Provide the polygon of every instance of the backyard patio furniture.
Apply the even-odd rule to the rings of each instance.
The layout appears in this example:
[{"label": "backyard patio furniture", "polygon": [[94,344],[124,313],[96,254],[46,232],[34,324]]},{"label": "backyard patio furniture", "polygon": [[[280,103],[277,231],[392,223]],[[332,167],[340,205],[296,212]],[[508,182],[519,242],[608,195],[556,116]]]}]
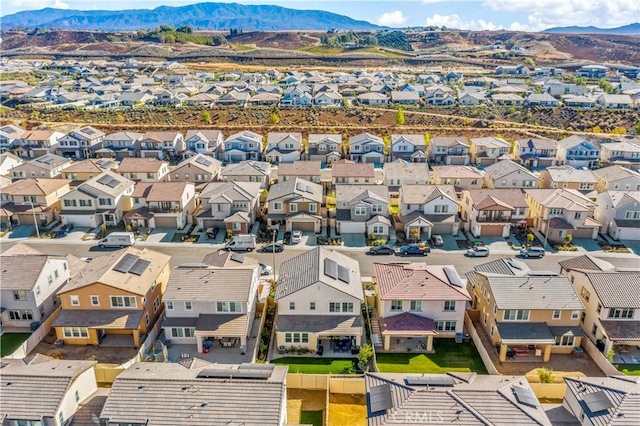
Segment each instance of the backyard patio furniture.
[{"label": "backyard patio furniture", "polygon": [[[180,356],[181,359],[186,359],[190,358],[190,354],[188,353],[181,353]],[[204,354],[204,349],[203,352]]]}]

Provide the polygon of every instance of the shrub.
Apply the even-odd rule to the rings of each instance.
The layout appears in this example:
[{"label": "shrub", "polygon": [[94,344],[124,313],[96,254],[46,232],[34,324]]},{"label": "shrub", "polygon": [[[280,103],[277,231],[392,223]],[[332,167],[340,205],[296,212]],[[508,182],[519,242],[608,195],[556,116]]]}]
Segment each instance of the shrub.
[{"label": "shrub", "polygon": [[539,378],[541,383],[553,383],[555,378],[552,369],[542,368],[538,368],[537,371]]}]

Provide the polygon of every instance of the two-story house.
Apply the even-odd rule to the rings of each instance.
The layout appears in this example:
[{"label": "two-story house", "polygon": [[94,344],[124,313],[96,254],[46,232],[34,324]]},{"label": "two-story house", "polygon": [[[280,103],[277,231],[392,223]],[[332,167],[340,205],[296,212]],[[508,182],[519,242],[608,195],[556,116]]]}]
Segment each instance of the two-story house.
[{"label": "two-story house", "polygon": [[261,188],[264,189],[268,188],[270,183],[272,170],[270,164],[266,162],[248,160],[235,164],[228,164],[222,168],[220,177],[222,181],[237,182],[244,182],[259,183]]},{"label": "two-story house", "polygon": [[43,154],[45,155],[33,159],[18,165],[11,169],[11,177],[14,181],[19,179],[34,178],[44,178],[49,179],[59,177],[65,169],[71,166],[72,162],[70,159],[53,154]]},{"label": "two-story house", "polygon": [[117,169],[117,173],[127,178],[137,182],[160,182],[169,178],[169,163],[153,158],[141,158],[125,157],[120,163]]},{"label": "two-story house", "polygon": [[589,198],[595,197],[595,187],[597,180],[591,170],[577,169],[566,165],[564,166],[554,166],[548,167],[541,172],[540,176],[542,188],[559,188],[576,190]]},{"label": "two-story house", "polygon": [[543,168],[556,165],[557,143],[554,139],[540,138],[522,138],[515,141],[515,145],[513,155],[515,160],[521,164],[529,168]]},{"label": "two-story house", "polygon": [[602,162],[606,165],[620,165],[637,171],[640,170],[640,144],[631,143],[626,141],[619,141],[621,142],[606,143],[600,144]]},{"label": "two-story house", "polygon": [[392,160],[400,159],[416,163],[426,163],[428,158],[426,153],[425,138],[423,134],[392,134],[390,139],[391,149],[391,156]]},{"label": "two-story house", "polygon": [[594,170],[593,173],[596,179],[596,184],[595,188],[598,193],[606,191],[617,190],[640,190],[640,172],[636,171],[616,165],[606,167]]},{"label": "two-story house", "polygon": [[478,237],[484,236],[491,237],[509,237],[512,227],[527,218],[528,204],[521,189],[471,189],[462,191],[461,213],[465,229],[471,232],[473,236]]},{"label": "two-story house", "polygon": [[214,353],[225,342],[237,342],[238,353],[245,354],[256,312],[255,311],[260,274],[258,264],[234,268],[221,268],[210,266],[194,268],[190,266],[177,267],[172,270],[163,298],[165,309],[165,318],[162,324],[165,336],[173,343],[182,344],[195,344],[199,353],[208,345]]},{"label": "two-story house", "polygon": [[200,192],[200,199],[202,210],[197,216],[198,229],[207,229],[213,226],[235,234],[245,234],[250,232],[252,225],[256,221],[259,207],[259,202],[262,191],[260,183],[253,182],[230,181],[232,182],[211,182]]},{"label": "two-story house", "polygon": [[91,126],[85,126],[71,131],[71,132],[58,140],[58,145],[56,152],[60,155],[77,159],[93,157],[97,151],[102,147],[102,141],[105,133]]},{"label": "two-story house", "polygon": [[372,321],[378,321],[382,339],[384,352],[396,349],[398,344],[404,349],[415,340],[415,344],[424,343],[422,351],[433,352],[433,338],[452,338],[463,330],[466,305],[471,299],[465,287],[465,281],[461,279],[453,266],[429,265],[422,263],[399,264],[393,263],[374,263],[374,282],[376,286],[377,310]]},{"label": "two-story house", "polygon": [[292,163],[283,163],[278,166],[277,173],[278,182],[283,182],[289,180],[298,178],[315,183],[321,183],[321,162],[309,160],[310,161],[296,161]]},{"label": "two-story house", "polygon": [[22,136],[26,131],[26,130],[12,124],[6,124],[0,128],[0,154],[1,154],[19,144]]},{"label": "two-story house", "polygon": [[50,179],[31,178],[18,181],[2,189],[0,196],[2,203],[1,207],[5,210],[2,218],[10,222],[3,225],[16,225],[33,224],[35,220],[39,226],[44,226],[58,219],[61,208],[60,198],[70,191],[70,181],[62,179]]},{"label": "two-story house", "polygon": [[210,156],[200,153],[198,153],[182,161],[170,169],[169,176],[171,182],[194,182],[196,185],[210,182],[218,178],[222,169],[222,163],[214,158]]},{"label": "two-story house", "polygon": [[62,177],[72,181],[72,187],[75,187],[82,183],[95,177],[106,171],[115,171],[118,165],[117,161],[107,158],[101,158],[97,159],[88,159],[73,162],[72,165],[63,170]]},{"label": "two-story house", "polygon": [[585,196],[575,190],[563,189],[535,189],[525,191],[525,196],[528,207],[527,218],[534,228],[543,234],[546,240],[556,243],[562,243],[569,239],[585,238],[596,239],[600,228],[601,224],[593,218],[595,203]]},{"label": "two-story house", "polygon": [[432,235],[442,234],[451,235],[457,235],[459,228],[458,203],[454,187],[450,185],[431,186],[427,185],[407,185],[400,188],[399,207],[398,212],[403,231],[408,239],[421,240],[429,240]]},{"label": "two-story house", "polygon": [[349,138],[349,147],[350,159],[356,162],[363,163],[382,164],[385,160],[385,145],[381,137],[368,133],[361,133]]},{"label": "two-story house", "polygon": [[432,164],[453,165],[460,165],[465,166],[469,165],[470,159],[470,147],[465,137],[455,137],[432,137],[428,148],[429,158]]},{"label": "two-story house", "polygon": [[293,106],[307,107],[312,105],[313,101],[313,96],[311,93],[311,88],[304,84],[300,84],[289,87],[285,90],[280,104],[282,107]]},{"label": "two-story house", "polygon": [[170,256],[152,250],[130,247],[93,258],[81,273],[72,278],[58,293],[62,308],[53,324],[58,339],[72,345],[95,345],[106,344],[110,341],[120,346],[140,346],[142,336],[146,335],[160,317],[163,311],[162,296],[170,275]]},{"label": "two-story house", "polygon": [[447,106],[454,105],[455,103],[454,91],[450,87],[442,85],[435,85],[426,87],[425,92],[425,102],[430,105],[443,106]]},{"label": "two-story house", "polygon": [[95,228],[103,223],[107,226],[116,226],[122,221],[125,211],[131,210],[130,198],[134,191],[134,182],[122,176],[110,171],[106,171],[82,183],[77,187],[61,197],[62,209],[60,213],[60,219],[65,224],[71,224],[77,227],[84,227]]},{"label": "two-story house", "polygon": [[475,271],[467,273],[467,288],[474,301],[473,308],[481,313],[478,326],[483,327],[491,342],[498,349],[500,362],[505,362],[516,359],[523,360],[527,359],[533,362],[549,362],[552,353],[570,354],[575,347],[579,347],[581,339],[584,335],[580,326],[580,317],[584,308],[569,279],[565,276],[551,275],[522,275],[514,276],[488,272]]},{"label": "two-story house", "polygon": [[319,161],[324,164],[331,164],[341,160],[341,154],[342,134],[309,134],[308,139],[308,147],[306,155],[309,160],[314,161]]},{"label": "two-story house", "polygon": [[601,233],[605,233],[617,240],[640,240],[640,190],[634,191],[608,191],[600,193],[596,198],[596,207],[594,211],[594,218],[602,224]]},{"label": "two-story house", "polygon": [[573,135],[557,141],[557,155],[556,153],[557,164],[571,166],[575,168],[581,168],[585,167],[593,170],[599,166],[601,151],[596,144],[583,136],[577,135]]},{"label": "two-story house", "polygon": [[416,163],[410,162],[400,159],[384,164],[383,168],[384,180],[389,191],[390,201],[390,205],[394,206],[398,205],[399,194],[400,188],[406,185],[426,185],[429,181],[429,168],[427,163],[421,162]]},{"label": "two-story house", "polygon": [[320,233],[325,221],[320,213],[323,199],[323,186],[300,178],[293,178],[272,185],[267,196],[267,225],[270,230],[273,225],[283,225],[286,231],[296,230]]},{"label": "two-story house", "polygon": [[471,166],[449,165],[447,166],[432,166],[430,180],[430,184],[437,185],[453,185],[458,193],[465,189],[480,189],[483,185],[484,175],[477,169]]},{"label": "two-story house", "polygon": [[224,161],[227,163],[236,163],[248,160],[260,160],[263,147],[262,140],[262,135],[249,131],[243,131],[231,135],[224,141]]},{"label": "two-story house", "polygon": [[12,175],[10,171],[14,168],[25,163],[25,160],[18,157],[10,152],[4,152],[0,154],[0,177],[6,178],[10,184],[11,183]]},{"label": "two-story house", "polygon": [[267,146],[265,152],[265,161],[277,164],[282,163],[291,163],[301,158],[302,144],[302,133],[290,133],[270,132],[267,137]]},{"label": "two-story house", "polygon": [[485,137],[481,138],[474,138],[470,139],[470,151],[471,160],[473,164],[486,166],[498,162],[501,157],[508,155],[510,148],[510,143],[501,138],[495,137]]},{"label": "two-story house", "polygon": [[96,151],[96,155],[102,157],[110,157],[112,156],[119,160],[120,160],[126,157],[135,157],[139,149],[139,143],[145,134],[126,131],[120,131],[103,136],[102,142],[102,148]]},{"label": "two-story house", "polygon": [[20,145],[16,150],[17,155],[22,158],[36,158],[49,153],[54,153],[58,146],[58,141],[65,136],[64,133],[50,130],[32,130],[24,133],[20,139],[19,143]]},{"label": "two-story house", "polygon": [[367,163],[355,163],[352,161],[346,160],[342,160],[331,165],[331,169],[332,185],[345,184],[374,184],[376,175],[373,164]]},{"label": "two-story house", "polygon": [[222,159],[224,155],[223,133],[219,130],[203,129],[201,130],[191,129],[187,131],[185,138],[185,146],[186,150],[185,155],[193,155],[196,153],[204,154],[218,159]]},{"label": "two-story house", "polygon": [[343,102],[343,97],[339,92],[331,90],[327,90],[314,94],[312,100],[313,105],[317,106],[330,107],[338,107],[342,106]]},{"label": "two-story house", "polygon": [[535,188],[539,187],[539,177],[531,172],[523,166],[509,159],[504,159],[487,167],[485,171],[484,183],[487,188]]},{"label": "two-story house", "polygon": [[336,232],[342,234],[358,233],[368,236],[373,234],[378,238],[384,238],[388,237],[391,224],[388,218],[389,194],[388,189],[381,185],[366,185],[349,184],[345,185],[336,185]]},{"label": "two-story house", "polygon": [[184,152],[184,137],[180,132],[172,131],[151,131],[145,133],[139,142],[140,150],[140,157],[145,158],[155,158],[161,160],[169,160],[180,155]]},{"label": "two-story house", "polygon": [[275,299],[278,305],[278,314],[275,320],[276,334],[276,344],[279,348],[302,347],[311,349],[319,354],[328,355],[339,350],[335,345],[338,340],[346,343],[345,348],[361,346],[364,330],[360,310],[360,306],[364,299],[358,262],[347,255],[322,247],[316,247],[282,263],[279,270],[279,278]]},{"label": "two-story house", "polygon": [[181,229],[193,222],[193,215],[196,209],[195,184],[186,182],[137,182],[131,196],[132,210],[124,216],[125,223],[135,228],[170,228]]}]

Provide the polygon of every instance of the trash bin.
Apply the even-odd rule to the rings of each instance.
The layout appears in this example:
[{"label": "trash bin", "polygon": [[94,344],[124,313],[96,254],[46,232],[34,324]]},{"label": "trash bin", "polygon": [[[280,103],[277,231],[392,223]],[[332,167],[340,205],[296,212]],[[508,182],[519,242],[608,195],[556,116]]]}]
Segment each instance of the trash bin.
[{"label": "trash bin", "polygon": [[40,323],[39,321],[35,321],[30,323],[30,329],[31,331],[35,331],[40,327]]},{"label": "trash bin", "polygon": [[573,356],[577,358],[579,358],[583,356],[584,352],[584,350],[580,347],[574,347],[573,352]]},{"label": "trash bin", "polygon": [[463,333],[459,332],[457,332],[455,336],[455,343],[462,343],[463,341]]}]

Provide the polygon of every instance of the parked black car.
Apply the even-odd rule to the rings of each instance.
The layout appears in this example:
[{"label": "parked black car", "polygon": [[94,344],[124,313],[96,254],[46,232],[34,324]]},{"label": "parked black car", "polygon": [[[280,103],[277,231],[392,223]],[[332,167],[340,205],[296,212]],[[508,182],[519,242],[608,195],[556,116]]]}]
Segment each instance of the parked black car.
[{"label": "parked black car", "polygon": [[278,253],[284,251],[284,245],[280,243],[270,243],[263,245],[259,250],[259,252],[266,253],[273,253],[275,247],[275,252]]},{"label": "parked black car", "polygon": [[291,242],[291,231],[286,231],[284,234],[283,239],[283,243],[286,244],[290,244]]},{"label": "parked black car", "polygon": [[63,225],[61,229],[57,231],[57,237],[64,237],[68,235],[74,228],[75,227],[71,224],[66,224],[68,225]]},{"label": "parked black car", "polygon": [[391,255],[395,253],[395,251],[392,247],[384,245],[373,247],[372,247],[368,250],[367,254],[372,255]]}]

